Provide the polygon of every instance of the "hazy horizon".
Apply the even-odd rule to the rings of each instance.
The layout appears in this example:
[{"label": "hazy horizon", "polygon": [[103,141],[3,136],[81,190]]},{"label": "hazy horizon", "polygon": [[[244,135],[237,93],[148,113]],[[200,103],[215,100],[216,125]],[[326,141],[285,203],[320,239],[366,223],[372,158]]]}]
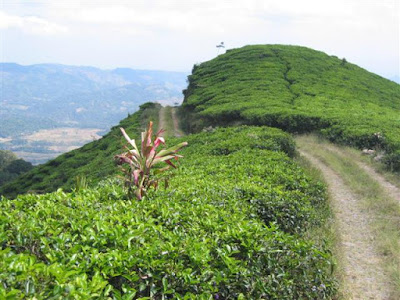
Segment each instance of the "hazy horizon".
[{"label": "hazy horizon", "polygon": [[25,64],[14,61],[0,61],[0,64],[16,64],[25,67],[41,65],[55,65],[72,67],[83,68],[95,68],[104,71],[111,71],[117,69],[131,69],[137,71],[155,71],[162,72],[175,73],[173,72],[180,73],[190,73],[191,69],[190,67],[190,70],[182,71],[171,70],[159,69],[151,69],[135,68],[123,66],[117,66],[108,68],[104,68],[100,66],[90,65],[81,64],[83,65],[75,64],[68,64],[56,62],[45,62],[29,64]]}]

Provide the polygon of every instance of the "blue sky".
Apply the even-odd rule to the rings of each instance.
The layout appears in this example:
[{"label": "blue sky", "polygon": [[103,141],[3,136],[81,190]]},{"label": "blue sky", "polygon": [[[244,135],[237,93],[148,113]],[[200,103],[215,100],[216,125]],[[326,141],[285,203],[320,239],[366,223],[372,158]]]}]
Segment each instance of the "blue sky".
[{"label": "blue sky", "polygon": [[275,1],[265,0],[198,1],[184,0],[147,0],[143,1],[129,0],[87,1],[68,0],[38,1],[2,0],[0,8],[0,32],[1,36],[0,61],[25,64],[44,63],[57,63],[77,65],[88,65],[104,68],[126,67],[148,69],[190,71],[193,64],[211,59],[217,55],[216,45],[224,41],[228,49],[251,44],[292,44],[310,47],[348,60],[370,71],[389,78],[400,75],[400,0],[304,0],[300,1],[284,0]]}]

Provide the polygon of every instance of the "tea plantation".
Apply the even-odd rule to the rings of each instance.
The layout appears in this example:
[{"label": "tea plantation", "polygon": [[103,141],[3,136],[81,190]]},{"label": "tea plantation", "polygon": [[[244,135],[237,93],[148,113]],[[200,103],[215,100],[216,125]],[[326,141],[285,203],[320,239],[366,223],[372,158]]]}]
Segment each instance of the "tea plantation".
[{"label": "tea plantation", "polygon": [[260,45],[231,50],[210,61],[194,66],[185,95],[183,106],[182,117],[186,119],[186,129],[190,132],[195,132],[207,125],[234,125],[241,124],[264,125],[278,127],[288,131],[300,133],[314,131],[318,132],[332,141],[363,148],[375,148],[386,152],[385,163],[393,170],[400,170],[400,85],[369,72],[345,60],[303,47],[276,45]]},{"label": "tea plantation", "polygon": [[[25,194],[11,201],[3,197],[0,202],[0,299],[265,299],[331,299],[335,292],[330,253],[323,244],[308,239],[310,230],[324,222],[326,200],[324,187],[309,178],[290,158],[295,152],[292,137],[276,128],[246,127],[225,128],[184,137],[190,145],[181,152],[184,156],[171,179],[168,188],[150,192],[142,201],[128,199],[118,180],[112,177],[99,182],[95,187],[77,190],[67,193],[61,190],[43,195]],[[172,145],[182,140],[174,139],[166,142]]]},{"label": "tea plantation", "polygon": [[[160,105],[147,103],[135,114],[125,119],[102,138],[32,169],[15,180],[0,187],[0,295],[1,299],[335,299],[337,295],[333,260],[330,253],[331,244],[315,233],[323,231],[330,216],[324,186],[307,175],[292,159],[295,154],[294,142],[289,133],[317,132],[333,141],[361,148],[373,148],[384,153],[384,161],[391,170],[400,170],[400,86],[336,57],[302,47],[274,45],[248,46],[230,51],[210,61],[194,66],[180,113],[186,131],[193,134],[180,138],[166,139],[170,147],[186,140],[189,145],[180,152],[185,157],[178,161],[179,168],[170,172],[169,186],[150,191],[142,200],[129,199],[122,185],[113,156],[126,151],[119,127],[124,127],[131,137],[137,138],[148,120],[158,120]],[[77,176],[87,179],[88,184],[82,181],[75,182]]]}]

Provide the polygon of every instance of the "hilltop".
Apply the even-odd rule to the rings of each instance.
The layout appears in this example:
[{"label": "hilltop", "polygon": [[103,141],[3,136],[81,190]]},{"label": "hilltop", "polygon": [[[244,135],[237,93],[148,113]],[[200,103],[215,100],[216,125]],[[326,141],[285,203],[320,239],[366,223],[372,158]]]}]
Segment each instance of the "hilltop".
[{"label": "hilltop", "polygon": [[278,127],[290,132],[299,133],[315,131],[332,141],[346,144],[361,148],[376,148],[387,152],[385,163],[393,169],[400,169],[400,85],[369,72],[343,59],[304,47],[276,45],[259,45],[230,50],[214,59],[195,66],[189,78],[189,87],[184,91],[185,97],[182,107],[182,116],[185,121],[187,131],[195,132],[206,126],[228,126],[241,124],[264,125]]}]

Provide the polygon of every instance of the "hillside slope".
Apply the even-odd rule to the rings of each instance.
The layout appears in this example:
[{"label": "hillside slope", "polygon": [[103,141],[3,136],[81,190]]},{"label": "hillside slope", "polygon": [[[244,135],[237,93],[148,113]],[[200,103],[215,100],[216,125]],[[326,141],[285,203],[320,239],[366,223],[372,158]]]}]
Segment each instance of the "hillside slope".
[{"label": "hillside slope", "polygon": [[394,169],[400,169],[400,85],[369,72],[345,60],[303,47],[275,45],[260,45],[231,50],[210,61],[194,66],[185,95],[181,115],[185,120],[187,131],[197,131],[208,125],[229,125],[241,123],[257,125],[269,125],[293,132],[304,132],[317,131],[333,141],[360,147],[383,149],[391,155],[386,155],[386,163]]},{"label": "hillside slope", "polygon": [[121,121],[119,125],[112,128],[111,131],[100,139],[89,143],[82,147],[59,156],[56,158],[36,167],[19,177],[15,180],[0,187],[0,195],[4,195],[10,197],[14,197],[18,194],[25,193],[28,191],[33,191],[39,193],[54,191],[59,188],[69,189],[74,186],[76,176],[84,176],[93,183],[105,178],[107,176],[116,172],[113,155],[120,153],[123,145],[123,139],[120,133],[119,127],[123,127],[133,135],[140,133],[147,120],[150,118],[157,122],[158,112],[161,106],[153,103],[146,103],[141,106],[139,111]]}]

